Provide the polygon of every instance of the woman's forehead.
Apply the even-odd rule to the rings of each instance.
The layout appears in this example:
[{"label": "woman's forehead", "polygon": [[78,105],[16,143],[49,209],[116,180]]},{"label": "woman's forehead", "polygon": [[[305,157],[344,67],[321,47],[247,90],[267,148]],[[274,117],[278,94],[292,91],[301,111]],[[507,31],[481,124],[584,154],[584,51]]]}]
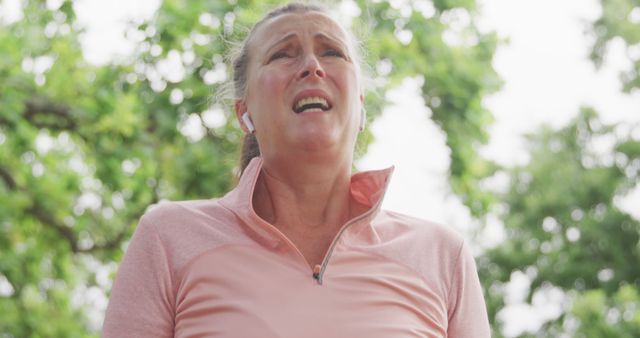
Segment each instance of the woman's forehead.
[{"label": "woman's forehead", "polygon": [[267,48],[285,36],[292,33],[296,35],[305,34],[309,34],[313,37],[320,33],[332,39],[338,40],[346,45],[348,44],[346,34],[340,25],[334,20],[325,14],[317,11],[309,11],[300,13],[285,13],[265,22],[257,31],[254,38],[254,46]]}]

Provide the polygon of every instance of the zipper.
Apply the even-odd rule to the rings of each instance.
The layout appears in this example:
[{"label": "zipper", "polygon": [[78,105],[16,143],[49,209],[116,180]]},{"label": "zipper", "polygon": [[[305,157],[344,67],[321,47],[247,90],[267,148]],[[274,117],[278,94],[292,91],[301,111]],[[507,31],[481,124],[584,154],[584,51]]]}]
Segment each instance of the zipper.
[{"label": "zipper", "polygon": [[[349,221],[342,227],[333,240],[325,256],[321,265],[315,265],[313,269],[311,269],[313,278],[317,281],[319,285],[322,285],[322,277],[332,253],[342,234],[352,225],[365,218],[376,210],[381,202],[382,198],[376,205],[366,212],[359,216]],[[288,246],[293,249],[299,258],[303,261],[305,266],[309,269],[309,264],[304,256],[293,242],[276,227],[267,222],[265,222],[270,228],[278,234],[280,238],[285,241]]]},{"label": "zipper", "polygon": [[[367,217],[375,211],[378,210],[384,198],[381,198],[371,209],[357,217],[352,219],[345,223],[334,238],[325,256],[321,265],[315,265],[313,269],[308,269],[312,272],[312,277],[316,280],[319,285],[322,285],[322,278],[334,249],[343,233],[351,226],[361,220]],[[284,240],[289,247],[293,249],[299,258],[303,261],[305,266],[309,268],[309,263],[293,242],[276,227],[266,221],[265,224],[283,240]]]},{"label": "zipper", "polygon": [[376,205],[366,212],[355,218],[347,222],[340,230],[332,242],[326,254],[321,265],[316,265],[313,270],[313,277],[319,285],[322,285],[322,279],[327,266],[335,247],[341,236],[350,226],[367,217],[372,213],[377,210],[382,202],[383,198],[380,198]]}]

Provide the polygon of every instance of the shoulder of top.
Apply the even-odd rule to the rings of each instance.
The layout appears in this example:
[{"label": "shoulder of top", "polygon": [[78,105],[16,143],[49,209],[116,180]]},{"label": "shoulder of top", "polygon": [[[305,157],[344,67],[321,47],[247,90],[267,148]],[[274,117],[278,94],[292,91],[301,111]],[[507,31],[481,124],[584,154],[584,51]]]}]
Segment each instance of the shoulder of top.
[{"label": "shoulder of top", "polygon": [[146,224],[158,229],[168,227],[172,227],[177,224],[186,224],[201,219],[206,219],[210,220],[220,217],[228,213],[227,209],[220,205],[217,198],[202,200],[166,201],[162,201],[158,203],[148,206],[140,220],[140,224]]},{"label": "shoulder of top", "polygon": [[450,243],[454,246],[459,247],[464,241],[464,239],[460,233],[451,228],[439,223],[426,220],[394,211],[382,210],[380,217],[382,227],[388,226],[396,228],[401,228],[413,236],[426,237],[432,240],[438,240],[438,242]]},{"label": "shoulder of top", "polygon": [[207,212],[213,208],[220,207],[218,203],[218,199],[203,199],[201,200],[166,201],[161,201],[157,203],[149,205],[145,211],[142,217],[146,219],[164,219],[168,217],[174,217],[176,216],[181,217],[188,214]]}]

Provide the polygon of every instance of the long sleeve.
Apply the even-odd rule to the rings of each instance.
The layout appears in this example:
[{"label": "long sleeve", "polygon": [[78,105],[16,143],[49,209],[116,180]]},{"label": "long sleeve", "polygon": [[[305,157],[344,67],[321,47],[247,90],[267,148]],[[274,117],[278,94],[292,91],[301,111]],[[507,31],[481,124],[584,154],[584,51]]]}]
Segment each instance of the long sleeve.
[{"label": "long sleeve", "polygon": [[490,331],[485,303],[481,286],[479,281],[474,258],[468,246],[463,241],[453,274],[451,288],[449,294],[449,308],[448,312],[449,320],[449,324],[447,332],[449,338],[481,338],[490,337]]},{"label": "long sleeve", "polygon": [[172,281],[169,262],[165,248],[154,226],[143,215],[125,254],[117,273],[110,298],[103,327],[103,337],[107,338],[116,337],[174,337],[174,302]]}]

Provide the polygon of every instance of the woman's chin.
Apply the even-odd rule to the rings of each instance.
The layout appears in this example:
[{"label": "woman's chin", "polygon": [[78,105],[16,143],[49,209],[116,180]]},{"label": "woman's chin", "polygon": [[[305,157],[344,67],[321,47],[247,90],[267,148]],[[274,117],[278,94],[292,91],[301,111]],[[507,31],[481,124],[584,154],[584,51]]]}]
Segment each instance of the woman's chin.
[{"label": "woman's chin", "polygon": [[320,130],[314,129],[299,133],[300,134],[296,135],[294,143],[296,148],[300,148],[309,151],[329,151],[336,148],[340,148],[348,145],[344,144],[343,146],[339,136],[337,133],[326,130]]}]

